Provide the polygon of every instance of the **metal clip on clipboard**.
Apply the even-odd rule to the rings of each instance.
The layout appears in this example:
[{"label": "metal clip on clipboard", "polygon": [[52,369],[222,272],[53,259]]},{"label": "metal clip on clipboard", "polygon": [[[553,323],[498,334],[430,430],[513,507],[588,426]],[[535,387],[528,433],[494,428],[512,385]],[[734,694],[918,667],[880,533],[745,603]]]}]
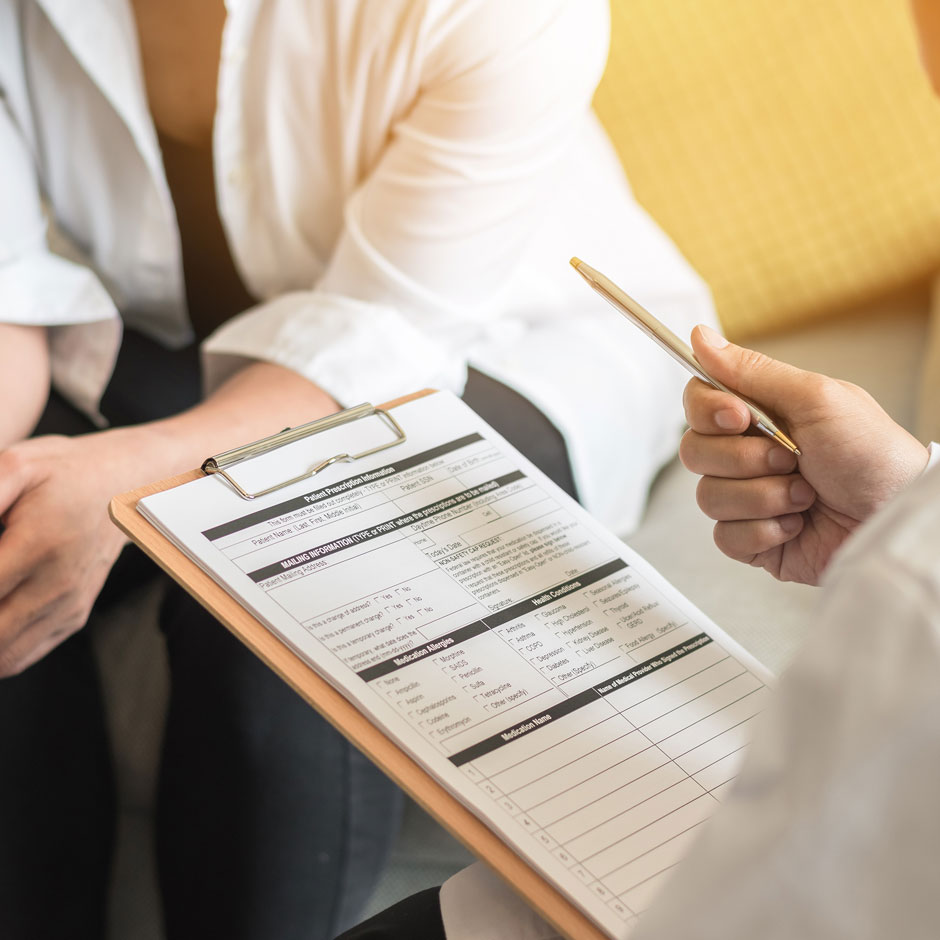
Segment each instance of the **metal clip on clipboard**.
[{"label": "metal clip on clipboard", "polygon": [[[251,500],[311,477],[337,462],[352,462],[405,442],[407,435],[388,411],[365,403],[294,428],[290,428],[273,435],[208,458],[201,466],[204,473],[222,475],[243,499]],[[229,469],[244,461],[267,453],[280,447],[352,421],[373,415],[380,417],[397,435],[395,439],[355,454],[341,453],[330,457],[297,476],[283,481],[257,492],[249,493],[228,473]]]}]

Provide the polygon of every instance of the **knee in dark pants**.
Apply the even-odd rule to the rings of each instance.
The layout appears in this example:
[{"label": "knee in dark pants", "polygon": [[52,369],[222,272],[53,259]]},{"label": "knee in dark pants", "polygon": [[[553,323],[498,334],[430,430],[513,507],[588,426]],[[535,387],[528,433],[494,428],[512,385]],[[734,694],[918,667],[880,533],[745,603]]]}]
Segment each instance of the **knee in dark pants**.
[{"label": "knee in dark pants", "polygon": [[88,633],[81,630],[21,674],[0,680],[0,935],[6,940],[30,940],[53,937],[99,940],[104,935],[106,900],[114,835],[115,797],[112,767],[97,670]]},{"label": "knee in dark pants", "polygon": [[171,587],[161,617],[167,640],[171,670],[171,697],[161,773],[158,816],[158,858],[169,936],[176,938],[223,935],[229,938],[266,938],[315,940],[328,937],[355,920],[372,891],[398,830],[402,801],[400,791],[271,670],[183,592]]}]

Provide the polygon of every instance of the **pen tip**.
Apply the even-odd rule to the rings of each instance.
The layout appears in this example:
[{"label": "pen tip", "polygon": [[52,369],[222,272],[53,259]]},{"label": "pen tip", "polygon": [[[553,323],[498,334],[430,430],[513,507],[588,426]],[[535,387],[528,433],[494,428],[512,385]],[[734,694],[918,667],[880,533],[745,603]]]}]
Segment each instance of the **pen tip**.
[{"label": "pen tip", "polygon": [[771,436],[797,457],[803,456],[801,452],[794,441],[793,441],[784,433],[778,429],[774,429]]},{"label": "pen tip", "polygon": [[571,266],[577,270],[582,263],[580,259],[576,257],[571,257],[570,262]]}]

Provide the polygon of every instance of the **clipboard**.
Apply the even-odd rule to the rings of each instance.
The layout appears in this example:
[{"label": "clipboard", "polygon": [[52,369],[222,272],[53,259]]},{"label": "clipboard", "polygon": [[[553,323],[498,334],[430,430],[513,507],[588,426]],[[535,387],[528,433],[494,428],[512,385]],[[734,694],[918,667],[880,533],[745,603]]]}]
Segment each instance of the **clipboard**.
[{"label": "clipboard", "polygon": [[426,389],[379,406],[363,405],[338,414],[207,459],[201,468],[159,481],[114,497],[109,508],[111,519],[129,538],[387,775],[481,861],[485,862],[564,936],[572,940],[611,940],[608,936],[472,813],[386,734],[370,722],[361,712],[159,531],[136,509],[139,499],[185,484],[208,473],[222,473],[231,481],[228,470],[237,463],[327,427],[375,413],[388,418],[396,439],[355,455],[343,454],[329,456],[301,477],[279,482],[263,492],[239,494],[247,500],[309,476],[338,461],[351,461],[401,442],[407,433],[390,413],[398,406],[434,392]]}]

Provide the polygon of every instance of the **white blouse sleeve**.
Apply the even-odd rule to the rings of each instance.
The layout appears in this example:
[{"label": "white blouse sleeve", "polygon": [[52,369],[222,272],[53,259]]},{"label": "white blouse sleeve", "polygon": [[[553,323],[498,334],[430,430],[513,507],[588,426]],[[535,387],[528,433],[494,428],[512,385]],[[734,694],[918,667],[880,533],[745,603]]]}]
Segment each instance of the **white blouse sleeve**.
[{"label": "white blouse sleeve", "polygon": [[584,119],[605,62],[608,37],[607,5],[599,0],[516,0],[512,3],[484,0],[467,3],[431,4],[416,55],[421,57],[421,90],[412,108],[395,124],[381,158],[345,206],[344,226],[327,269],[313,291],[285,294],[225,324],[205,345],[210,388],[236,367],[238,357],[265,358],[302,373],[346,405],[383,399],[427,385],[461,391],[468,351],[499,315],[500,297],[560,181],[561,158]]},{"label": "white blouse sleeve", "polygon": [[46,244],[46,228],[31,156],[0,96],[0,230],[0,318],[3,322],[32,325],[77,324],[109,319],[116,315],[111,299],[91,270],[51,253]]},{"label": "white blouse sleeve", "polygon": [[104,423],[98,411],[98,398],[110,374],[121,333],[119,316],[112,299],[92,270],[49,251],[46,227],[31,155],[0,96],[0,286],[0,322],[49,326],[49,344],[53,385],[97,423]]}]

